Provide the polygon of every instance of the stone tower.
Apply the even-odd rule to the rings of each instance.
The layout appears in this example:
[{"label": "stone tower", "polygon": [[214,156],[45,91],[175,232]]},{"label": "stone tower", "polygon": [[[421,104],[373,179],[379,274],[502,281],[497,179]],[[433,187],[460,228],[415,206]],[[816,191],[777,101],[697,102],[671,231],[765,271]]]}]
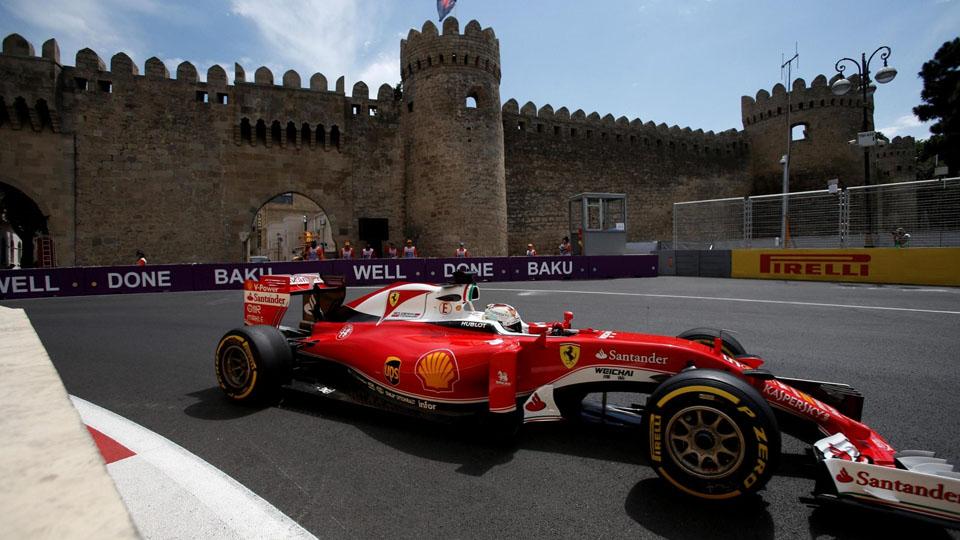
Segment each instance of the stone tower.
[{"label": "stone tower", "polygon": [[[825,189],[828,179],[838,178],[843,186],[863,185],[863,149],[848,142],[856,138],[862,124],[862,96],[858,91],[842,96],[833,95],[825,75],[818,75],[807,88],[804,79],[795,79],[790,94],[790,118],[787,126],[787,91],[781,83],[774,86],[771,93],[761,89],[754,98],[743,96],[741,105],[744,129],[750,149],[750,172],[754,182],[752,193],[777,193],[781,191],[783,170],[780,161],[786,150],[788,128],[800,125],[806,133],[804,139],[791,142],[790,192]],[[869,96],[869,128],[873,125],[873,103],[872,92]],[[858,83],[853,76],[854,88]]]},{"label": "stone tower", "polygon": [[452,256],[459,241],[465,242],[473,255],[500,256],[507,254],[507,209],[505,179],[503,126],[499,91],[500,75],[499,42],[491,28],[482,29],[476,21],[469,22],[461,35],[458,21],[451,17],[444,20],[442,36],[432,22],[425,22],[421,31],[411,30],[406,39],[401,41],[401,67],[403,86],[401,117],[405,162],[405,232],[417,242],[419,250],[426,256]]}]

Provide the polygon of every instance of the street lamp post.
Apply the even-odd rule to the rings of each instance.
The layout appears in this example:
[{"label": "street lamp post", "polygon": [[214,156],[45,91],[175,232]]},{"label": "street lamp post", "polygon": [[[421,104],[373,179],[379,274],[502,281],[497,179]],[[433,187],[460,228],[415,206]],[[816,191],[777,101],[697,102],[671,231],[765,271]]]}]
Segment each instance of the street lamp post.
[{"label": "street lamp post", "polygon": [[[869,128],[868,115],[869,111],[868,96],[872,82],[870,78],[870,63],[878,52],[884,65],[876,72],[875,77],[876,82],[883,84],[890,82],[897,76],[897,69],[888,66],[887,60],[891,54],[891,49],[887,46],[880,46],[868,58],[865,53],[861,53],[861,61],[846,57],[842,58],[835,63],[835,70],[842,77],[833,83],[831,90],[835,95],[843,95],[853,89],[853,82],[848,78],[842,76],[846,67],[843,63],[849,63],[856,67],[859,78],[859,89],[862,93],[862,122],[861,131],[862,135],[858,135],[858,140],[864,151],[864,186],[871,186],[869,155],[869,147],[875,144],[875,132],[868,132]],[[872,207],[870,199],[871,192],[868,190],[866,209],[867,230],[865,236],[865,247],[873,247],[873,232]]]}]

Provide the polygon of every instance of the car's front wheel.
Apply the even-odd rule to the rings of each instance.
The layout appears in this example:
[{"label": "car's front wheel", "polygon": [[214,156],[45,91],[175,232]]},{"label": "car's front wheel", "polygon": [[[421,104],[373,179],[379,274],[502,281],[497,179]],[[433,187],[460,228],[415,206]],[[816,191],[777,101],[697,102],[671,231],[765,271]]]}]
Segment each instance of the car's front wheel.
[{"label": "car's front wheel", "polygon": [[648,399],[645,423],[649,444],[647,457],[659,476],[684,493],[702,499],[731,499],[760,490],[771,477],[780,454],[780,432],[770,407],[754,388],[731,374],[714,370],[694,369],[674,376],[663,383]]}]

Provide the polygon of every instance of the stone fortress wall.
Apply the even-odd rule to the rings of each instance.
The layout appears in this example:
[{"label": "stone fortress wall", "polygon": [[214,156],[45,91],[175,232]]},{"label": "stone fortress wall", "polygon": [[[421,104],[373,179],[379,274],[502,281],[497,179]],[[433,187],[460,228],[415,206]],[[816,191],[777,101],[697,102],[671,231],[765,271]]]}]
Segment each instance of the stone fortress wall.
[{"label": "stone fortress wall", "polygon": [[741,133],[731,129],[719,134],[638,120],[615,119],[610,113],[601,118],[597,112],[586,115],[581,109],[571,113],[564,106],[555,111],[550,104],[539,108],[529,101],[521,109],[513,98],[503,105],[510,240],[510,252],[522,252],[528,242],[534,243],[542,254],[556,253],[561,236],[570,234],[567,200],[572,196],[584,192],[627,193],[627,236],[629,241],[670,238],[672,231],[672,203],[678,201],[741,195],[750,191],[750,179],[747,173],[748,149]]},{"label": "stone fortress wall", "polygon": [[[412,236],[426,256],[449,256],[460,239],[477,255],[519,254],[530,241],[549,254],[568,230],[566,198],[584,191],[628,193],[628,242],[670,237],[674,201],[736,196],[779,190],[779,160],[785,139],[784,87],[742,99],[744,129],[715,133],[613,117],[508,100],[500,105],[500,45],[493,31],[472,21],[461,32],[456,19],[446,18],[441,34],[430,21],[400,42],[403,94],[384,84],[373,97],[361,81],[346,95],[343,76],[330,88],[324,74],[311,75],[307,88],[298,73],[289,70],[277,82],[268,68],[256,69],[252,83],[237,64],[232,85],[221,67],[210,67],[203,81],[191,63],[180,63],[173,77],[158,58],[147,59],[143,72],[124,52],[112,56],[109,66],[90,48],[77,52],[74,66],[62,66],[56,41],[45,42],[40,56],[16,33],[4,39],[0,70],[0,182],[23,192],[38,204],[56,244],[60,265],[131,263],[135,249],[144,249],[152,262],[242,261],[243,243],[259,207],[278,194],[295,191],[316,201],[327,215],[337,244],[358,238],[360,218],[387,218],[392,242]],[[794,186],[821,188],[826,178],[840,177],[845,186],[862,183],[862,155],[844,143],[858,132],[861,111],[848,97],[837,104],[820,76],[809,87],[797,80],[791,123],[807,122],[810,138],[794,145]],[[913,179],[912,138],[898,139],[878,150],[878,181]]]}]

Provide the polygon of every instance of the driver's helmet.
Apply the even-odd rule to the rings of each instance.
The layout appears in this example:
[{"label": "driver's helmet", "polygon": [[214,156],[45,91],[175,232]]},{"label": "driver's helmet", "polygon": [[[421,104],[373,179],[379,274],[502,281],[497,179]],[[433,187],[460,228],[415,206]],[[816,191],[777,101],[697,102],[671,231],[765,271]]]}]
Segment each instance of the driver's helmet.
[{"label": "driver's helmet", "polygon": [[503,327],[514,332],[521,332],[522,328],[521,319],[516,309],[508,304],[496,303],[487,305],[483,317],[486,320],[498,321]]}]

